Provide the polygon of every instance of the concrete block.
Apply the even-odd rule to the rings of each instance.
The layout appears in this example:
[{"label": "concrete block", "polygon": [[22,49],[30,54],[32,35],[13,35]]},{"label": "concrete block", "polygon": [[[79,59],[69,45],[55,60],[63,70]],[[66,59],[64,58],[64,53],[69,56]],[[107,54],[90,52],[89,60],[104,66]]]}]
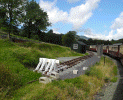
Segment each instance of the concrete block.
[{"label": "concrete block", "polygon": [[87,67],[83,67],[83,70],[87,70],[89,68]]},{"label": "concrete block", "polygon": [[73,70],[73,74],[78,74],[78,70]]},{"label": "concrete block", "polygon": [[55,72],[51,72],[50,78],[51,77],[55,79],[59,79],[59,73]]},{"label": "concrete block", "polygon": [[100,58],[100,56],[97,57]]},{"label": "concrete block", "polygon": [[52,80],[46,77],[40,77],[39,79],[39,83],[43,83],[46,84],[52,82]]}]

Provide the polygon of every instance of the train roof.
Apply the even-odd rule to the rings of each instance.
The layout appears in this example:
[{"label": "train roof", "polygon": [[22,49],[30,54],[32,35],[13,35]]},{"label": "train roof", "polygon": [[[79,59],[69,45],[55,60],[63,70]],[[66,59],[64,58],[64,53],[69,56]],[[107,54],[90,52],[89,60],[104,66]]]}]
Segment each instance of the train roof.
[{"label": "train roof", "polygon": [[82,45],[87,45],[85,43],[81,41],[77,41],[78,43]]}]

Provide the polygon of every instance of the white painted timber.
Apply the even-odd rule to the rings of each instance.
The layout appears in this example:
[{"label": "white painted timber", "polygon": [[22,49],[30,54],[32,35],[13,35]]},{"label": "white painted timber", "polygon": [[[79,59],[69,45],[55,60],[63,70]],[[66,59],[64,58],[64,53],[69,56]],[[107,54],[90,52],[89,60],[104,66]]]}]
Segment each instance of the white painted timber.
[{"label": "white painted timber", "polygon": [[78,74],[78,70],[73,70],[73,74]]},{"label": "white painted timber", "polygon": [[60,60],[52,59],[52,62],[48,73],[46,74],[49,75],[50,75],[53,70],[53,67],[55,71],[56,67],[56,62],[58,65],[59,61]]},{"label": "white painted timber", "polygon": [[48,76],[49,75],[52,74],[50,73],[56,70],[57,71],[58,70],[57,66],[59,66],[58,63],[59,65],[59,60],[54,59],[40,58],[39,57],[39,62],[35,70],[32,71],[35,71],[33,72],[38,71],[38,73],[41,73],[46,74],[44,73],[49,72]]},{"label": "white painted timber", "polygon": [[52,63],[52,59],[47,59],[47,63],[48,63],[45,69],[46,70],[41,73],[45,74],[45,71],[46,73],[49,69]]},{"label": "white painted timber", "polygon": [[52,82],[52,80],[46,77],[40,77],[39,79],[39,83],[43,83],[46,84]]},{"label": "white painted timber", "polygon": [[48,59],[47,58],[43,58],[43,61],[41,66],[39,70],[38,69],[38,73],[41,73],[44,67],[45,68],[47,65],[47,61]]},{"label": "white painted timber", "polygon": [[33,70],[33,72],[38,71],[43,61],[43,58],[39,58],[39,62],[35,70]]}]

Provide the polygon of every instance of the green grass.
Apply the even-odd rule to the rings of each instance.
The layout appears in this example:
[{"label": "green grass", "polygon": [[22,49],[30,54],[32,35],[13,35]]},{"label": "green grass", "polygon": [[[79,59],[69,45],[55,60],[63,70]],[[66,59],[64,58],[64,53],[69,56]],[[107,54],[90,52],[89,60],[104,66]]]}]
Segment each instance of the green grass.
[{"label": "green grass", "polygon": [[27,82],[37,79],[42,75],[38,73],[33,72],[27,68],[35,68],[38,63],[40,57],[47,58],[52,58],[74,56],[84,56],[84,54],[77,53],[70,50],[70,48],[64,47],[62,47],[58,45],[49,44],[45,43],[34,43],[30,42],[22,43],[14,43],[7,40],[0,39],[0,95],[1,99],[6,100],[20,100],[18,99],[25,100],[37,100],[48,99],[53,100],[57,99],[64,100],[70,99],[71,100],[76,99],[87,100],[91,100],[93,99],[93,95],[97,93],[104,84],[108,81],[116,82],[117,80],[116,76],[117,74],[117,68],[115,64],[110,59],[106,58],[106,62],[104,67],[104,58],[102,57],[100,62],[91,67],[91,70],[86,72],[86,74],[72,79],[69,79],[54,81],[52,83],[46,84],[39,83],[38,81],[30,84],[27,84]]},{"label": "green grass", "polygon": [[22,87],[19,89],[15,91],[14,90],[13,97],[10,99],[14,100],[18,99],[27,100],[37,100],[48,99],[53,100],[57,99],[64,100],[70,99],[71,100],[75,99],[78,100],[78,99],[83,100],[90,100],[94,99],[93,96],[95,94],[100,90],[103,85],[109,81],[114,82],[118,81],[115,73],[113,70],[114,69],[113,66],[115,66],[112,60],[111,62],[110,59],[106,58],[106,62],[104,67],[104,64],[103,59],[102,57],[100,62],[95,64],[88,73],[87,75],[82,75],[78,77],[72,79],[58,80],[56,82],[56,80],[51,83],[45,84],[40,83],[36,82],[27,85]]},{"label": "green grass", "polygon": [[40,73],[36,73],[28,69],[36,68],[37,65],[39,61],[40,56],[42,58],[52,58],[74,56],[84,56],[84,54],[77,53],[73,51],[70,50],[70,48],[64,47],[62,47],[58,45],[43,43],[35,43],[31,42],[21,43],[14,43],[6,39],[0,39],[0,92],[2,91],[2,94],[0,93],[0,96],[2,96],[2,98],[6,97],[6,95],[10,95],[13,94],[14,90],[19,88],[22,86],[28,85],[27,84],[27,82],[38,79],[41,75]]}]

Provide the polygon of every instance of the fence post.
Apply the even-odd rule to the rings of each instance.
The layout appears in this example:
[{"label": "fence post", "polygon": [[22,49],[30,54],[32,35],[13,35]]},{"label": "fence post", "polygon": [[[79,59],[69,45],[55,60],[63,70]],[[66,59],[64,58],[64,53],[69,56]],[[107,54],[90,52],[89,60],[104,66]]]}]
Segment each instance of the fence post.
[{"label": "fence post", "polygon": [[105,54],[104,56],[104,66],[105,64]]}]

